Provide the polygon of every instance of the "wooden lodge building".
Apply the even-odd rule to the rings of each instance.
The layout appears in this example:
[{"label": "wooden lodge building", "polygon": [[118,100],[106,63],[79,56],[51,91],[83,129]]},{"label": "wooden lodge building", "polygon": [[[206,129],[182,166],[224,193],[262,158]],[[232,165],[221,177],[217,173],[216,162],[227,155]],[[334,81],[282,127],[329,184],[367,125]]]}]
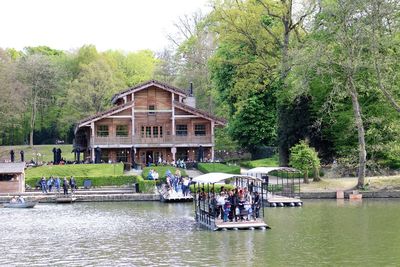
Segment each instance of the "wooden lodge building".
[{"label": "wooden lodge building", "polygon": [[225,125],[225,121],[196,108],[196,102],[191,87],[189,92],[157,81],[152,80],[121,92],[113,96],[111,101],[114,107],[108,110],[79,121],[75,130],[75,137],[74,148],[84,152],[84,156],[94,162],[96,152],[103,162],[126,162],[144,165],[151,161],[155,163],[161,157],[163,161],[170,162],[178,160],[214,160],[214,127]]}]

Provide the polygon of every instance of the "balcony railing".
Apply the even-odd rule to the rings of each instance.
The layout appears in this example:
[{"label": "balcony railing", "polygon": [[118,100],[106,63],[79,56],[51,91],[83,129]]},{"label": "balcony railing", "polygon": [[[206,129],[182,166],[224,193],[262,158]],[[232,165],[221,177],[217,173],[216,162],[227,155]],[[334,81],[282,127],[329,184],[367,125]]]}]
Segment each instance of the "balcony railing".
[{"label": "balcony railing", "polygon": [[114,146],[123,145],[146,144],[152,144],[156,145],[161,144],[208,144],[212,142],[211,136],[177,136],[167,135],[169,136],[164,136],[160,138],[150,138],[135,136],[132,140],[132,137],[94,137],[94,140],[91,141],[91,146],[93,147],[99,145]]},{"label": "balcony railing", "polygon": [[132,144],[132,138],[130,137],[94,137],[94,142],[91,142],[91,146],[102,145],[116,146],[117,145],[128,145]]}]

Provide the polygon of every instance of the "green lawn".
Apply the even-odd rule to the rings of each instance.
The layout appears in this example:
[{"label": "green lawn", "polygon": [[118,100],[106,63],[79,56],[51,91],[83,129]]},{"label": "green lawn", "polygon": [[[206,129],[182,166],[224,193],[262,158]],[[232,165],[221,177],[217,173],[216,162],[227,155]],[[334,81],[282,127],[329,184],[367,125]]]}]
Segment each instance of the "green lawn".
[{"label": "green lawn", "polygon": [[[159,175],[159,179],[161,179],[165,178],[167,169],[168,170],[174,175],[177,168],[175,167],[169,166],[154,166],[150,167],[145,167],[142,172],[142,176],[145,180],[146,179],[151,169],[155,169],[155,171],[157,171]],[[182,177],[187,175],[185,170],[180,168],[178,168],[181,172]]]},{"label": "green lawn", "polygon": [[204,173],[217,172],[227,173],[234,174],[240,174],[240,167],[235,165],[230,165],[219,163],[198,163],[198,170]]},{"label": "green lawn", "polygon": [[[72,145],[36,145],[32,148],[26,145],[24,146],[0,146],[0,160],[10,160],[10,151],[14,149],[16,161],[20,161],[20,151],[23,150],[25,157],[25,161],[30,161],[32,158],[34,161],[39,160],[37,161],[48,162],[53,161],[53,154],[52,150],[54,147],[62,149],[62,157],[67,160],[74,160],[74,155],[72,152]],[[81,157],[82,160],[82,154]]]},{"label": "green lawn", "polygon": [[62,177],[66,176],[89,177],[87,178],[94,177],[117,176],[123,176],[123,164],[119,163],[120,164],[86,164],[64,165],[49,165],[37,167],[32,167],[27,169],[26,174],[26,178],[41,177],[43,176],[48,177],[52,175]]},{"label": "green lawn", "polygon": [[278,157],[279,156],[275,155],[273,157],[261,159],[250,161],[244,161],[240,163],[241,166],[247,168],[265,167],[275,167],[279,166],[279,162]]}]

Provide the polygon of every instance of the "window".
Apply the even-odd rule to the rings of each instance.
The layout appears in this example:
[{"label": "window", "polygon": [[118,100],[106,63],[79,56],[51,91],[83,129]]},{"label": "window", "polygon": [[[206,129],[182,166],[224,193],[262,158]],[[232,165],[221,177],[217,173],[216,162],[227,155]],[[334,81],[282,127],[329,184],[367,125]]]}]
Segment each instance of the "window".
[{"label": "window", "polygon": [[188,135],[187,126],[188,125],[176,125],[176,135],[179,136],[186,136]]},{"label": "window", "polygon": [[149,126],[146,126],[146,138],[150,138],[151,136],[151,128],[153,127]]},{"label": "window", "polygon": [[127,137],[128,135],[128,125],[117,125],[116,128],[116,136],[121,137]]},{"label": "window", "polygon": [[141,137],[144,138],[144,137],[149,138],[162,138],[163,136],[163,130],[162,126],[141,126]]},{"label": "window", "polygon": [[153,105],[149,105],[149,110],[148,114],[151,115],[155,115],[154,109],[155,111],[155,106]]},{"label": "window", "polygon": [[195,124],[195,136],[205,136],[206,134],[206,126],[203,124]]},{"label": "window", "polygon": [[97,136],[102,137],[108,137],[109,135],[109,129],[108,125],[99,125],[97,128]]},{"label": "window", "polygon": [[158,138],[159,134],[158,135],[159,131],[158,133],[158,127],[153,127],[153,138]]}]

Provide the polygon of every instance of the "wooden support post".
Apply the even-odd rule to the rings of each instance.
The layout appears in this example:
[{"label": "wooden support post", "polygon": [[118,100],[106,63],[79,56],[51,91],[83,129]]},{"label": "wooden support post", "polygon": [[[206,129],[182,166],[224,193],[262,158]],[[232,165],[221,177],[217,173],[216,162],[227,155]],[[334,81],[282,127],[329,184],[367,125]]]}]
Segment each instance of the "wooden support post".
[{"label": "wooden support post", "polygon": [[95,141],[94,143],[95,137],[94,139],[95,135],[95,129],[94,122],[91,122],[91,143],[90,141],[91,145],[91,157],[93,163],[95,159]]}]

